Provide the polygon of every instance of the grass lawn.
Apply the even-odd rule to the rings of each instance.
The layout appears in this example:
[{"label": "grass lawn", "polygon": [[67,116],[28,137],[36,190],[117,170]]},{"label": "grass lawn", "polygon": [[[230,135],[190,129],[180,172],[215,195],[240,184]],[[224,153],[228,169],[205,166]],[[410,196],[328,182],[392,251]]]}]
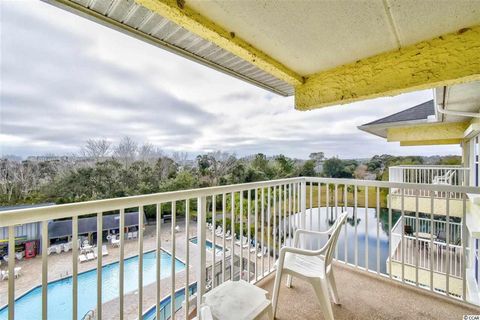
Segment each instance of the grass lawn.
[{"label": "grass lawn", "polygon": [[[372,208],[376,208],[377,204],[377,194],[375,187],[368,187],[368,207]],[[357,207],[365,207],[365,187],[357,187]],[[337,191],[338,206],[344,206],[344,191],[343,186],[338,186]],[[347,191],[347,206],[354,206],[354,190],[352,185]],[[380,207],[387,207],[387,189],[380,189]],[[312,207],[318,207],[318,186],[313,186],[312,195]],[[327,189],[325,185],[322,185],[320,199],[321,197],[321,206],[324,207],[326,206],[327,198]],[[331,184],[329,192],[329,206],[335,205],[334,201],[335,191],[334,186]],[[307,196],[306,203],[307,209],[310,208],[310,187],[307,183]]]}]

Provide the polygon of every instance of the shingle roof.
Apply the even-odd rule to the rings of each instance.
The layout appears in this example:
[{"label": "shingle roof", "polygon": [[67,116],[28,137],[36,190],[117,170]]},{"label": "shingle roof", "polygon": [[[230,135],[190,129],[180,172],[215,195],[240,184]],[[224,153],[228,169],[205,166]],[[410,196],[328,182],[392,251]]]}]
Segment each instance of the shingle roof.
[{"label": "shingle roof", "polygon": [[427,119],[431,115],[435,115],[435,109],[434,102],[435,101],[431,100],[410,108],[388,116],[374,121],[361,126],[368,126],[373,125],[393,123],[406,121],[421,120]]}]

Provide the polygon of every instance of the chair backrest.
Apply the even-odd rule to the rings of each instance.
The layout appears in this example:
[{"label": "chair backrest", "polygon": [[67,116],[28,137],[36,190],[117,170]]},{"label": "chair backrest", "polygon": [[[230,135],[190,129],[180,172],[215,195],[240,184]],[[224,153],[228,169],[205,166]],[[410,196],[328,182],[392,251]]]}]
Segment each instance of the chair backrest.
[{"label": "chair backrest", "polygon": [[348,214],[348,212],[342,212],[338,217],[332,227],[332,231],[330,235],[330,237],[324,247],[326,247],[325,256],[325,266],[326,268],[330,265],[333,258],[333,254],[335,250],[337,242],[338,239],[340,234],[341,228],[344,224],[347,218]]}]

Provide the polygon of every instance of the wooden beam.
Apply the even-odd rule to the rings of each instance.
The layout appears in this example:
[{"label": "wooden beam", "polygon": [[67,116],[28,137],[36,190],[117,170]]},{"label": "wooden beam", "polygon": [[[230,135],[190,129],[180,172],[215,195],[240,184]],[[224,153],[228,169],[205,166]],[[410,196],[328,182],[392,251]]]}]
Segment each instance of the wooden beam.
[{"label": "wooden beam", "polygon": [[462,141],[465,129],[469,126],[469,122],[452,122],[450,123],[435,123],[403,127],[393,127],[387,129],[387,141],[399,141],[405,144],[407,142],[443,141],[447,140],[450,141],[461,139]]},{"label": "wooden beam", "polygon": [[431,40],[425,41],[394,51],[385,53],[344,65],[309,76],[304,84],[296,86],[295,93],[295,108],[299,110],[308,110],[333,105],[349,103],[362,100],[386,96],[392,96],[407,92],[472,81],[480,80],[480,26],[475,26],[462,29],[457,32],[444,35]]},{"label": "wooden beam", "polygon": [[278,78],[294,86],[303,84],[303,77],[296,73],[263,52],[257,49],[242,39],[235,35],[235,30],[226,30],[212,21],[185,5],[183,0],[134,0],[139,4],[177,24],[189,31],[213,43]]},{"label": "wooden beam", "polygon": [[400,142],[400,146],[422,146],[437,145],[441,145],[460,144],[463,140],[461,139],[441,139],[437,140],[433,140],[415,141],[404,141]]}]

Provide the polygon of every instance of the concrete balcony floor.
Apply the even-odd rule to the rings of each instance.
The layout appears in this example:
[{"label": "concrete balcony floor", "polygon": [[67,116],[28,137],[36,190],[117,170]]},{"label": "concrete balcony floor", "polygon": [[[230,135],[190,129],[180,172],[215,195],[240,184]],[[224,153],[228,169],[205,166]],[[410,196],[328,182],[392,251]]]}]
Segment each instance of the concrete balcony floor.
[{"label": "concrete balcony floor", "polygon": [[[343,265],[336,263],[334,269],[341,305],[333,305],[334,316],[336,320],[347,319],[370,319],[403,319],[462,319],[463,315],[480,314],[480,309],[427,292],[398,283],[385,279],[378,278],[374,275],[370,275]],[[319,306],[312,288],[310,284],[294,277],[292,288],[287,288],[285,284],[287,277],[283,277],[280,292],[276,319],[283,320],[295,320],[324,319],[322,311]],[[273,291],[274,277],[273,274],[258,285],[271,293]]]}]

